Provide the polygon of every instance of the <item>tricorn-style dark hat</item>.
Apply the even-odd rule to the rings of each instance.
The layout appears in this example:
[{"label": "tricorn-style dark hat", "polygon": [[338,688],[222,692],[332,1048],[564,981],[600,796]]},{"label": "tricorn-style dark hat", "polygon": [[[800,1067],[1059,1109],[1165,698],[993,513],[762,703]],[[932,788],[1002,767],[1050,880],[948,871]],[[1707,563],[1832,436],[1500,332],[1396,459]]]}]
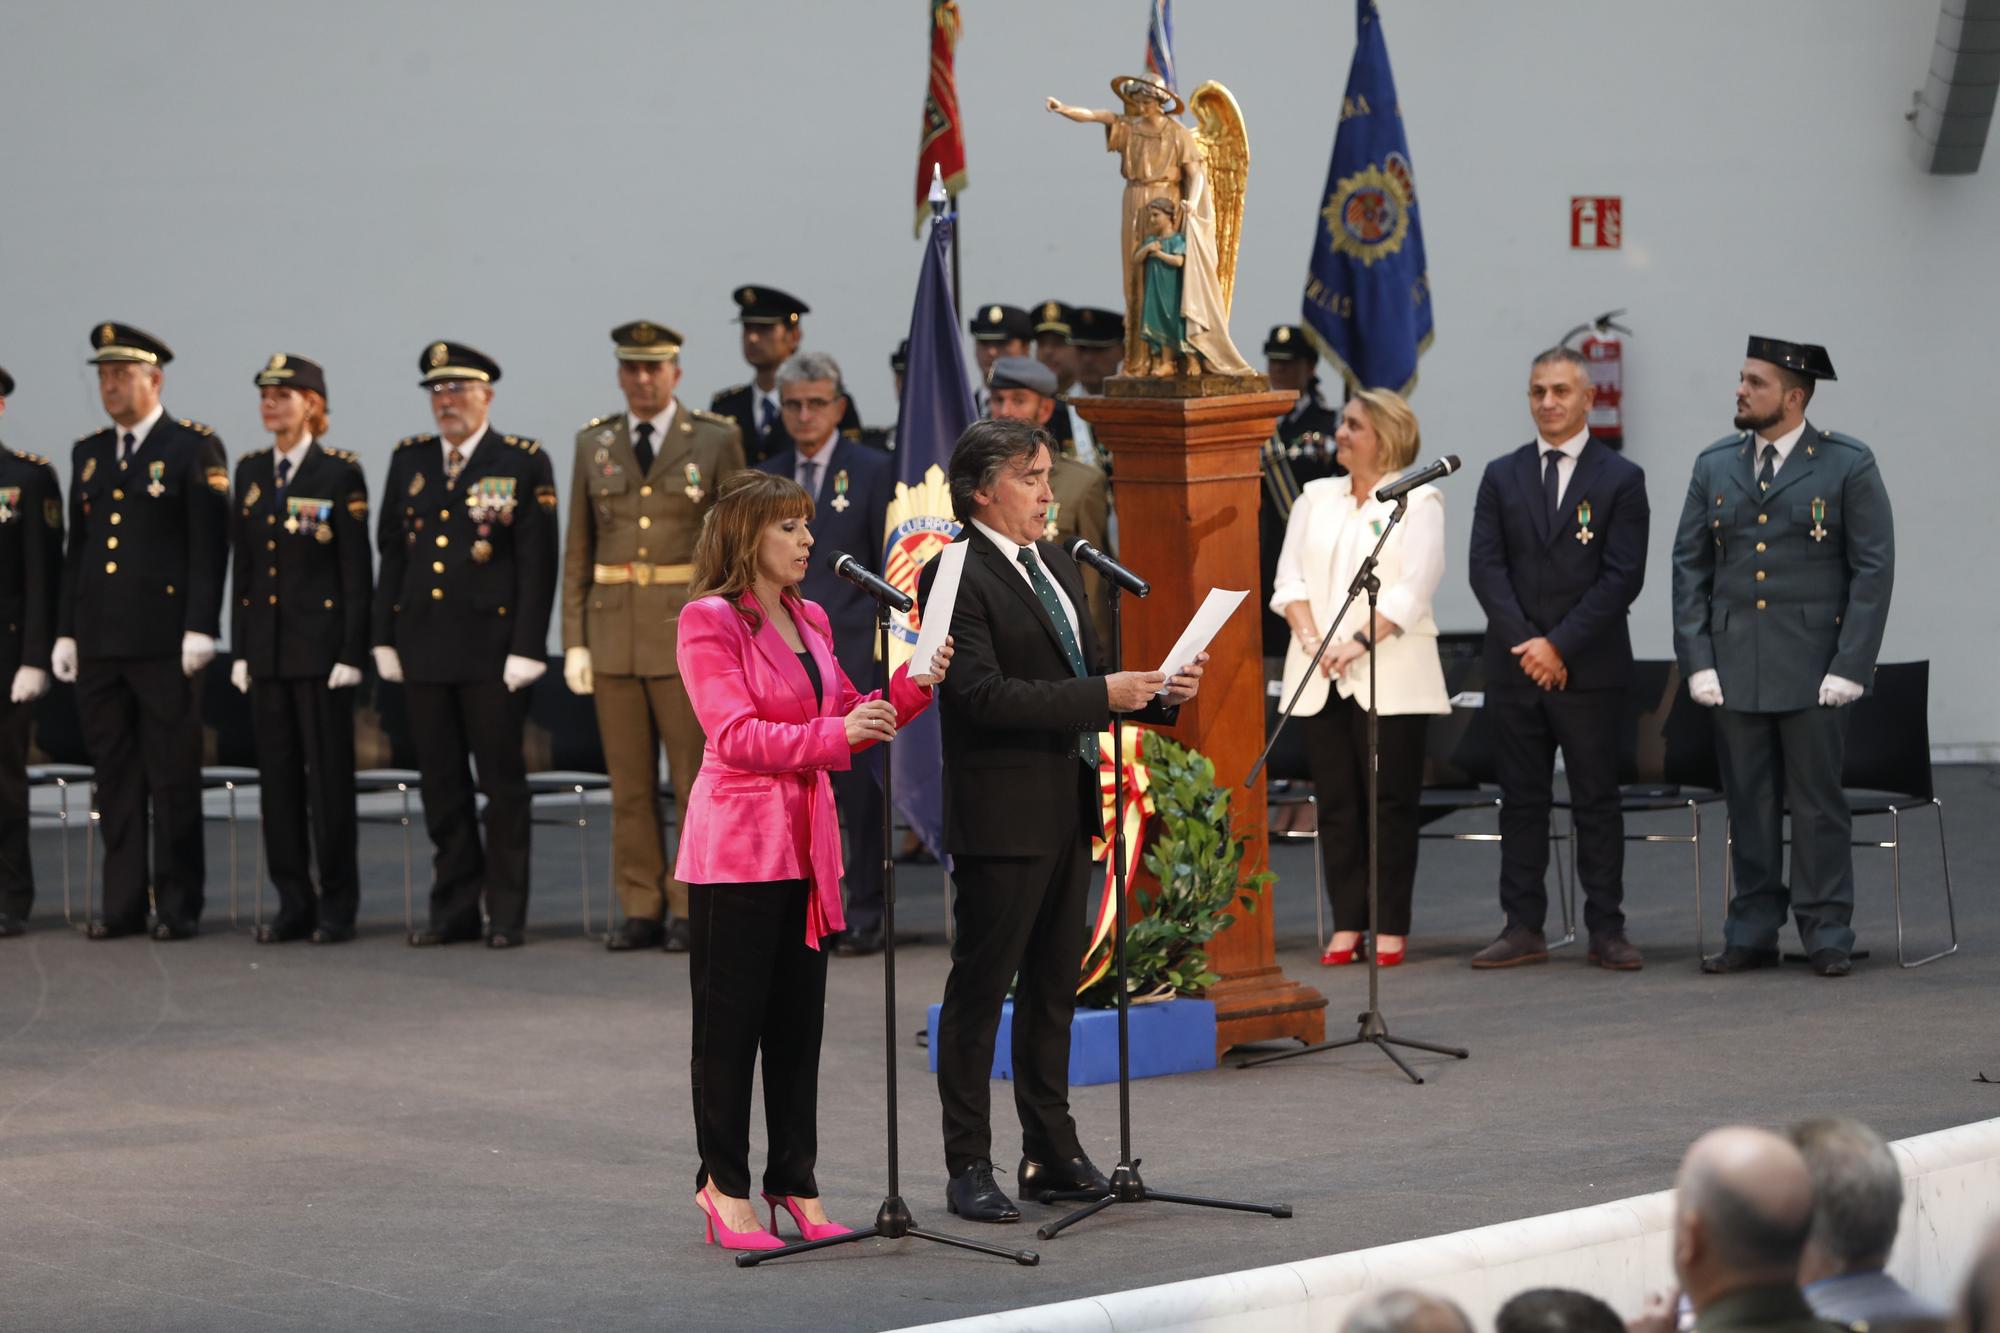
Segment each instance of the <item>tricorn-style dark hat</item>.
[{"label": "tricorn-style dark hat", "polygon": [[488,356],[466,345],[449,341],[437,341],[428,345],[420,356],[421,384],[426,385],[442,381],[465,380],[491,384],[501,379],[500,366]]},{"label": "tricorn-style dark hat", "polygon": [[640,320],[624,324],[612,330],[610,335],[616,347],[615,355],[618,360],[656,362],[677,360],[683,340],[682,335],[672,328],[653,321]]},{"label": "tricorn-style dark hat", "polygon": [[157,367],[167,365],[173,358],[173,353],[163,341],[136,327],[108,320],[93,329],[90,340],[95,353],[88,359],[91,364],[133,362]]},{"label": "tricorn-style dark hat", "polygon": [[811,312],[808,305],[792,295],[774,288],[746,285],[735,290],[732,296],[740,308],[738,323],[798,324],[800,316]]},{"label": "tricorn-style dark hat", "polygon": [[1783,340],[1753,335],[1748,338],[1746,357],[1766,361],[1803,376],[1830,381],[1837,379],[1826,348],[1819,345],[1788,342]]},{"label": "tricorn-style dark hat", "polygon": [[323,369],[320,364],[307,358],[281,353],[274,353],[263,368],[257,372],[254,382],[259,387],[284,387],[318,393],[323,400],[328,396]]}]

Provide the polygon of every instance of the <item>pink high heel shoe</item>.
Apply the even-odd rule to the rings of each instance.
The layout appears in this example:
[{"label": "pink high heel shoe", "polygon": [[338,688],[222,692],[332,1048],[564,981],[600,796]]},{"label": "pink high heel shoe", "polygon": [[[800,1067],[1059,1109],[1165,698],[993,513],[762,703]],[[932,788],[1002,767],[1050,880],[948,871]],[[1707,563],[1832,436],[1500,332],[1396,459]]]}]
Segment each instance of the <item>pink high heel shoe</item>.
[{"label": "pink high heel shoe", "polygon": [[696,1202],[706,1216],[705,1243],[718,1244],[725,1249],[749,1251],[781,1249],[784,1243],[770,1232],[760,1229],[739,1232],[730,1229],[721,1219],[704,1190],[697,1194]]},{"label": "pink high heel shoe", "polygon": [[789,1213],[796,1224],[804,1240],[812,1241],[852,1234],[853,1228],[834,1222],[821,1224],[812,1222],[807,1219],[795,1198],[788,1196],[775,1196],[763,1191],[762,1197],[771,1208],[771,1232],[775,1233],[777,1229],[777,1210],[781,1206]]}]

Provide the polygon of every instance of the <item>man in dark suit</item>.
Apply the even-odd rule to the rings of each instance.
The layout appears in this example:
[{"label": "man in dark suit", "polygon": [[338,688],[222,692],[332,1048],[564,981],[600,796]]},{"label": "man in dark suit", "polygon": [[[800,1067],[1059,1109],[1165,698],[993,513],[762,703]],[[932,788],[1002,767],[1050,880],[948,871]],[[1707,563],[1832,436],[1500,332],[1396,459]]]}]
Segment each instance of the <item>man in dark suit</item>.
[{"label": "man in dark suit", "polygon": [[[425,822],[436,852],[428,924],[410,934],[411,947],[430,947],[481,938],[483,895],[489,948],[511,948],[522,944],[529,894],[531,805],[522,752],[528,689],[546,670],[546,634],[558,573],[556,494],[550,462],[536,440],[491,431],[487,419],[499,365],[476,349],[443,340],[426,347],[419,366],[440,433],[408,437],[397,445],[384,486],[377,539],[381,564],[374,602],[374,656],[382,679],[405,682],[408,714],[421,774]],[[469,757],[477,766],[478,791],[487,797],[482,850]]]},{"label": "man in dark suit", "polygon": [[[846,407],[840,367],[828,354],[806,351],[793,356],[777,373],[776,382],[787,433],[798,442],[756,465],[763,471],[795,478],[813,499],[817,509],[810,524],[819,554],[808,567],[801,594],[827,611],[839,663],[850,678],[866,690],[875,673],[875,603],[866,594],[831,571],[828,552],[847,552],[871,570],[881,566],[888,505],[896,482],[890,455],[846,438],[839,427]],[[884,798],[879,776],[879,752],[869,751],[850,770],[832,775],[836,802],[846,827],[847,928],[834,941],[835,952],[852,956],[882,949],[884,904],[882,824]]]},{"label": "man in dark suit", "polygon": [[[8,692],[0,698],[0,938],[23,934],[35,894],[30,852],[27,761],[34,702],[48,692],[50,655],[63,558],[63,516],[57,476],[48,459],[0,447],[0,608],[0,678],[9,681]],[[14,388],[13,378],[0,368],[0,416]]]},{"label": "man in dark suit", "polygon": [[1474,969],[1502,968],[1548,961],[1544,927],[1553,763],[1560,747],[1568,776],[1591,961],[1612,970],[1638,970],[1644,961],[1627,937],[1622,909],[1624,830],[1617,776],[1619,721],[1633,666],[1627,615],[1642,588],[1650,517],[1642,470],[1587,431],[1594,391],[1583,356],[1560,346],[1540,354],[1531,367],[1529,397],[1539,439],[1489,463],[1478,490],[1468,565],[1471,584],[1488,617],[1485,645],[1486,701],[1502,794],[1500,899],[1506,922],[1499,937],[1472,958]]},{"label": "man in dark suit", "polygon": [[[369,648],[371,577],[366,480],[357,456],[317,438],[326,428],[326,379],[317,361],[280,353],[256,374],[262,419],[275,445],[246,454],[238,465],[234,524],[233,684],[252,699],[263,843],[280,906],[274,919],[257,927],[259,944],[305,939],[321,944],[352,941],[359,898],[354,740],[355,696]],[[320,873],[317,894],[311,877],[314,856]]]},{"label": "man in dark suit", "polygon": [[168,416],[159,402],[163,371],[173,355],[162,341],[132,326],[107,321],[91,333],[101,401],[114,425],[77,441],[73,454],[68,548],[52,669],[58,679],[77,683],[76,702],[94,769],[105,849],[102,916],[86,929],[90,939],[107,939],[145,931],[150,887],[156,916],[154,939],[181,940],[194,936],[204,903],[205,865],[202,822],[200,672],[215,656],[228,547],[228,474],[221,443],[207,425]]},{"label": "man in dark suit", "polygon": [[[1050,439],[1024,422],[984,420],[967,427],[948,468],[952,499],[968,549],[951,625],[957,653],[938,700],[944,759],[945,848],[954,857],[957,927],[937,1032],[938,1073],[951,1212],[982,1222],[1017,1221],[1020,1212],[995,1182],[991,1158],[990,1075],[1000,1010],[1014,982],[1013,1068],[1024,1153],[1017,1176],[1021,1191],[1109,1189],[1081,1147],[1068,1106],[1070,1027],[1086,934],[1084,907],[1099,800],[1098,735],[1115,711],[1166,724],[1196,691],[1203,658],[1170,680],[1155,671],[1100,674],[1103,661],[1076,566],[1058,547],[1040,540],[1050,494]],[[927,602],[936,574],[935,560],[925,567],[919,591]]]},{"label": "man in dark suit", "polygon": [[[717,392],[711,400],[711,412],[732,418],[738,424],[748,463],[756,465],[793,444],[781,415],[776,380],[777,371],[798,349],[802,336],[801,316],[811,312],[809,305],[788,293],[764,286],[742,286],[731,295],[738,306],[743,358],[754,371],[754,381]],[[864,428],[850,399],[845,406],[838,426],[848,439],[860,439]]]}]

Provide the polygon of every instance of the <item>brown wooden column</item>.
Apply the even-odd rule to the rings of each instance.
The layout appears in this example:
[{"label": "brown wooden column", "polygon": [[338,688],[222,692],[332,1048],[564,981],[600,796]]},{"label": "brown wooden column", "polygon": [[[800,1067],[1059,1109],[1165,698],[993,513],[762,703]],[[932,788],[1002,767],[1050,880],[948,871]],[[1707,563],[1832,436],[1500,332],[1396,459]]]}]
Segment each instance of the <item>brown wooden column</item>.
[{"label": "brown wooden column", "polygon": [[[1267,810],[1263,777],[1250,789],[1241,785],[1265,742],[1265,702],[1258,603],[1261,449],[1295,394],[1265,391],[1213,397],[1081,397],[1070,400],[1113,459],[1119,557],[1153,586],[1147,599],[1123,599],[1123,661],[1127,669],[1154,670],[1211,588],[1248,589],[1251,594],[1217,638],[1198,697],[1182,710],[1173,738],[1203,752],[1215,763],[1218,781],[1232,788],[1231,815],[1238,836],[1247,836],[1246,875],[1268,865]],[[1218,1008],[1218,1055],[1243,1042],[1292,1037],[1315,1043],[1323,1040],[1325,999],[1318,991],[1287,978],[1275,962],[1272,914],[1267,900],[1214,939],[1210,953],[1221,980],[1208,994]]]}]

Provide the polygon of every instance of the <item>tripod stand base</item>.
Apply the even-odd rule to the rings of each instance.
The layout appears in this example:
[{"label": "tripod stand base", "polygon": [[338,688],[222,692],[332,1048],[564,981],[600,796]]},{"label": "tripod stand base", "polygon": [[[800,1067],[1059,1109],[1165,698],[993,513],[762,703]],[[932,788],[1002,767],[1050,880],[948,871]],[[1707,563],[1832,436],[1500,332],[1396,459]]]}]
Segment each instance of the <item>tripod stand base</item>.
[{"label": "tripod stand base", "polygon": [[1044,1240],[1051,1239],[1070,1226],[1082,1221],[1115,1204],[1154,1202],[1258,1213],[1281,1219],[1292,1217],[1292,1207],[1287,1204],[1268,1205],[1154,1191],[1146,1186],[1138,1173],[1139,1159],[1119,1164],[1110,1178],[1109,1193],[1093,1196],[1077,1191],[1043,1191],[1038,1197],[1044,1204],[1090,1198],[1091,1203],[1037,1229],[1037,1237]]},{"label": "tripod stand base", "polygon": [[1414,1084],[1426,1082],[1391,1047],[1398,1046],[1465,1059],[1470,1058],[1468,1049],[1390,1036],[1386,1023],[1379,1011],[1369,1010],[1357,1016],[1358,1031],[1355,1037],[1305,1046],[1299,1049],[1257,1057],[1240,1062],[1236,1067],[1242,1069],[1362,1044],[1372,1045],[1390,1059]]},{"label": "tripod stand base", "polygon": [[880,1205],[873,1229],[855,1231],[839,1236],[799,1242],[773,1250],[740,1252],[734,1258],[739,1268],[753,1267],[767,1261],[876,1238],[895,1240],[914,1238],[1014,1260],[1022,1266],[1037,1266],[1041,1257],[1037,1253],[927,1230],[916,1224],[904,1200],[899,1195],[890,1195]]}]

